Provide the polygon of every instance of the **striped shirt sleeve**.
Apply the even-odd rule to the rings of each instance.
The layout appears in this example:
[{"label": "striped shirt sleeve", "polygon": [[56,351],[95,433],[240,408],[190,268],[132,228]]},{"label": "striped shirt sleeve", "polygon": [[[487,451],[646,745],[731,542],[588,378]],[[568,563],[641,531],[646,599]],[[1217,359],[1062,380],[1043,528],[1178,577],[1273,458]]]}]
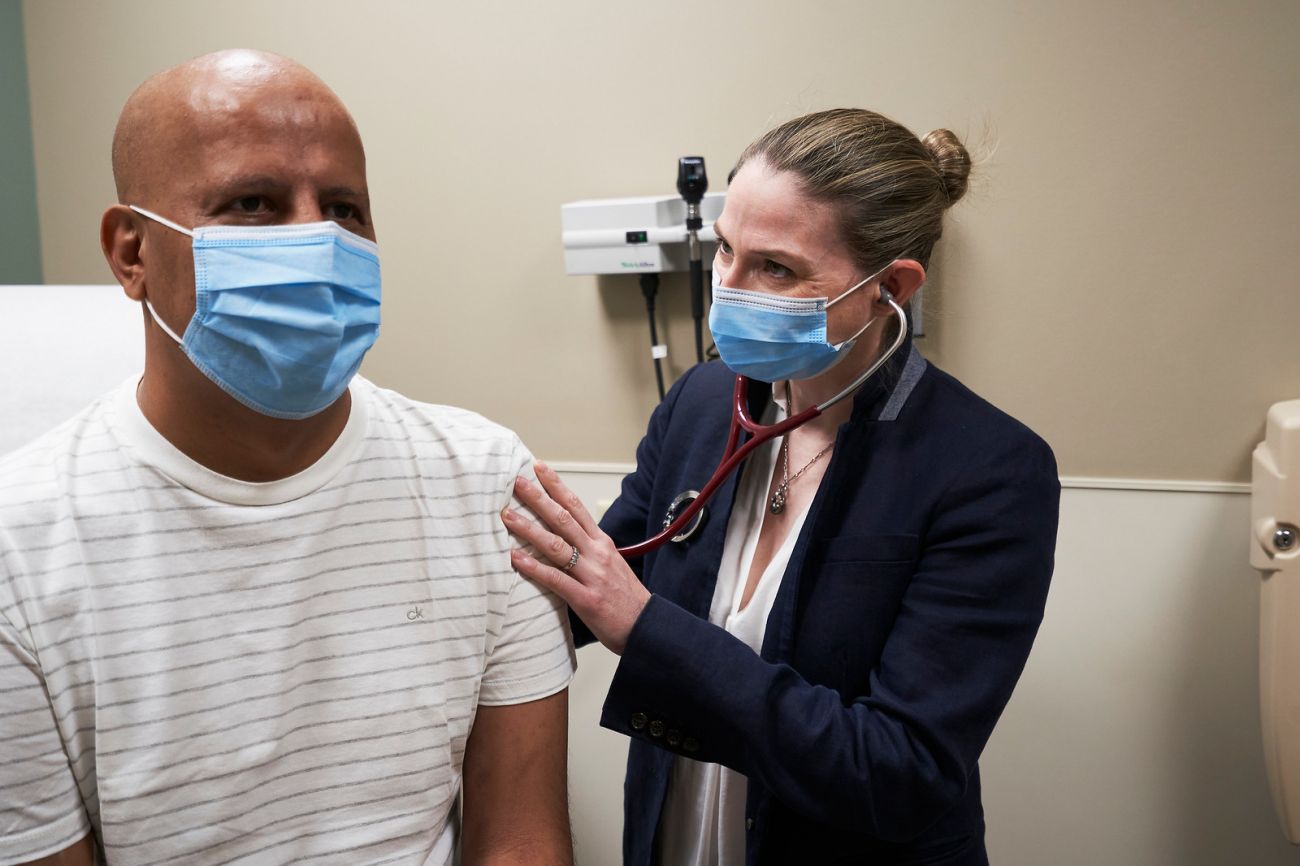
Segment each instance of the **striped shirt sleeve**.
[{"label": "striped shirt sleeve", "polygon": [[13,585],[0,570],[0,768],[0,866],[34,860],[67,848],[90,832],[90,824],[59,735],[36,657],[5,613],[5,608],[11,609],[12,599],[2,590]]},{"label": "striped shirt sleeve", "polygon": [[[576,669],[576,658],[568,625],[567,610],[561,599],[512,571],[510,590],[499,636],[491,650],[482,681],[479,699],[481,705],[503,705],[524,703],[552,695],[567,687]],[[512,490],[516,474],[534,478],[532,456],[522,444],[516,443],[504,491]],[[511,539],[501,527],[503,546],[500,555],[508,562]],[[524,509],[519,500],[510,497],[511,508]],[[507,494],[503,492],[501,505],[505,504]]]}]

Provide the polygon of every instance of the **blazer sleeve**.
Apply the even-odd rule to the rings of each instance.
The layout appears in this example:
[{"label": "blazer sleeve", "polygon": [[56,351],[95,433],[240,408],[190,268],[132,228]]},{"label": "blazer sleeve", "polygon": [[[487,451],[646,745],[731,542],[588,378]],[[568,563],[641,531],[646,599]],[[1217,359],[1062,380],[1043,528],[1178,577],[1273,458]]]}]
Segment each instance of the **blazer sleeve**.
[{"label": "blazer sleeve", "polygon": [[[835,689],[809,683],[788,665],[767,662],[728,633],[655,595],[635,625],[615,675],[602,718],[602,725],[699,760],[723,764],[760,782],[788,807],[818,821],[900,842],[914,838],[957,802],[1022,670],[1041,619],[1053,565],[1060,488],[1052,452],[1040,439],[1019,440],[979,465],[968,466],[942,494],[922,543],[922,553],[865,694],[847,703]],[[678,737],[666,738],[664,727],[675,727]]]},{"label": "blazer sleeve", "polygon": [[[619,547],[637,543],[645,539],[649,532],[649,512],[662,449],[676,407],[692,375],[699,369],[698,365],[687,370],[677,381],[653,412],[646,432],[636,449],[636,469],[623,479],[620,494],[601,518],[600,527]],[[583,646],[596,641],[594,635],[574,613],[569,611],[570,624],[576,646]],[[644,578],[644,556],[628,562],[639,578]]]}]

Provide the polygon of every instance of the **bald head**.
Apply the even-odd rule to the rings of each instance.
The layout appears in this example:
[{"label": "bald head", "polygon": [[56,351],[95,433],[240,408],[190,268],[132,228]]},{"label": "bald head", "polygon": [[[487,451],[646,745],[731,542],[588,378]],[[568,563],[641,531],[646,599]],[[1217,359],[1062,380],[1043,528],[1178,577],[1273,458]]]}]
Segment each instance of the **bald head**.
[{"label": "bald head", "polygon": [[[133,300],[148,300],[161,319],[183,329],[196,307],[195,260],[192,239],[123,205],[132,205],[152,212],[184,229],[215,226],[253,227],[332,222],[361,237],[376,241],[370,210],[364,151],[355,124],[337,96],[309,70],[286,58],[261,52],[238,50],[206,55],[151,77],[132,94],[122,112],[113,141],[113,168],[120,202],[107,208],[101,220],[101,246],[116,277]],[[156,363],[186,365],[185,357],[160,343]]]},{"label": "bald head", "polygon": [[361,147],[354,121],[336,95],[311,70],[288,58],[262,51],[235,49],[211,53],[158,73],[139,86],[128,99],[120,115],[113,139],[111,162],[120,203],[131,203],[153,198],[170,170],[187,162],[176,158],[197,147],[210,146],[251,114],[261,114],[264,121],[290,123],[324,121],[344,122]]}]

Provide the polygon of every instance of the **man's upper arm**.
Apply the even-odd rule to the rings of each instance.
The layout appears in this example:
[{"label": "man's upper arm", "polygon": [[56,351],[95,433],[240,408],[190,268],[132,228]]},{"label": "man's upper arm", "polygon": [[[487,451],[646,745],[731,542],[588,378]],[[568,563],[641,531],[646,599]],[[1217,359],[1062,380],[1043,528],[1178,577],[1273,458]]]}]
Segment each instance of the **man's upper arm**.
[{"label": "man's upper arm", "polygon": [[541,699],[516,705],[480,706],[466,748],[463,769],[464,789],[462,863],[466,866],[486,866],[490,864],[535,864],[541,866],[573,863],[567,799],[567,689]]},{"label": "man's upper arm", "polygon": [[[577,667],[566,605],[555,595],[512,571],[509,551],[515,544],[501,520],[494,515],[494,537],[501,568],[509,574],[505,607],[499,611],[500,619],[489,632],[488,651],[478,701],[479,707],[522,703],[547,697],[567,687]],[[513,494],[514,479],[518,475],[534,478],[531,453],[517,440],[497,505],[526,510]]]},{"label": "man's upper arm", "polygon": [[20,633],[0,609],[0,737],[0,834],[0,864],[21,864],[64,852],[70,859],[51,861],[75,864],[78,842],[90,832],[90,825],[60,737],[35,655],[20,638]]},{"label": "man's upper arm", "polygon": [[[572,864],[572,852],[567,803],[567,687],[577,666],[565,605],[557,597],[515,573],[510,574],[504,608],[489,640],[475,719],[466,746],[463,767],[463,812],[462,863],[468,866],[491,864]],[[517,439],[499,504],[523,508],[512,494],[515,475],[534,477],[531,454]],[[500,520],[496,520],[495,534],[503,567],[510,570],[509,551],[514,544]]]}]

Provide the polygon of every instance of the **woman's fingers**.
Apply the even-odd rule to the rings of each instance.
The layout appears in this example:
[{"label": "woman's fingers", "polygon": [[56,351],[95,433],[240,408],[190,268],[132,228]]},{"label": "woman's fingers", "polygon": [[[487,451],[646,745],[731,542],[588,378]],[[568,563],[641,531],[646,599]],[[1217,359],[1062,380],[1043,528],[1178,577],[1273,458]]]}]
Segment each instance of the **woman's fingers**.
[{"label": "woman's fingers", "polygon": [[530,509],[551,531],[569,543],[580,546],[588,538],[587,534],[571,512],[553,499],[541,485],[523,476],[516,478],[514,492],[519,501]]},{"label": "woman's fingers", "polygon": [[513,568],[520,574],[553,592],[563,600],[567,605],[575,610],[586,607],[586,599],[582,595],[586,590],[580,583],[558,568],[547,564],[530,555],[525,551],[516,549],[511,551],[511,560]]},{"label": "woman's fingers", "polygon": [[589,537],[597,538],[600,532],[597,522],[589,513],[578,495],[571,490],[563,483],[558,474],[545,463],[538,461],[533,465],[537,478],[553,502],[568,512]]},{"label": "woman's fingers", "polygon": [[616,573],[588,575],[589,581],[583,582],[521,550],[511,550],[511,564],[519,574],[556,594],[588,627],[601,643],[617,654],[623,653],[633,626],[649,601],[650,595],[619,557]]},{"label": "woman's fingers", "polygon": [[532,547],[540,555],[560,566],[567,565],[577,545],[551,531],[541,523],[531,520],[513,508],[508,507],[501,512],[502,519],[508,531],[519,540]]},{"label": "woman's fingers", "polygon": [[536,550],[536,555],[518,549],[511,551],[511,564],[517,572],[559,596],[583,620],[601,642],[618,654],[622,652],[634,624],[651,596],[617,550],[612,540],[600,530],[583,505],[546,465],[538,463],[537,472],[541,485],[524,478],[515,479],[515,493],[519,501],[537,516],[537,521],[510,507],[502,511],[503,522],[513,537]]}]

